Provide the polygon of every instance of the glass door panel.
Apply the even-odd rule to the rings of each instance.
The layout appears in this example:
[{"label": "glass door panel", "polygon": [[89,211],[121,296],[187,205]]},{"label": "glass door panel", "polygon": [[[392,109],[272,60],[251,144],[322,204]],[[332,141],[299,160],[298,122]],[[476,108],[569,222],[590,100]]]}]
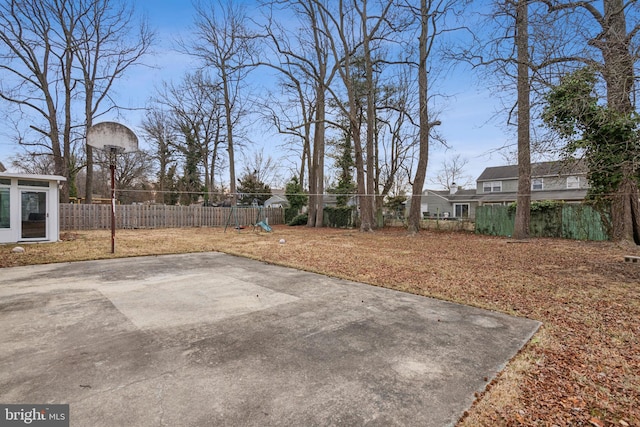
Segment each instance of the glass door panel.
[{"label": "glass door panel", "polygon": [[21,238],[26,239],[46,239],[47,235],[47,192],[37,191],[22,191],[21,196],[21,222],[22,226],[21,233]]}]

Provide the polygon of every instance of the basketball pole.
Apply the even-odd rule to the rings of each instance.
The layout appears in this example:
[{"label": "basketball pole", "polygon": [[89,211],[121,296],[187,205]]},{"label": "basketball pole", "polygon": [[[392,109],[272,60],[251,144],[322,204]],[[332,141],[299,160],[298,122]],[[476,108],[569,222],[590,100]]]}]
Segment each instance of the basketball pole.
[{"label": "basketball pole", "polygon": [[115,220],[115,211],[116,207],[115,192],[115,150],[111,148],[110,153],[110,161],[111,183],[111,253],[114,254],[115,252],[115,231],[116,227]]},{"label": "basketball pole", "polygon": [[87,145],[105,151],[109,157],[109,166],[111,174],[111,253],[115,255],[116,204],[115,185],[115,173],[117,154],[137,151],[138,143],[138,139],[134,132],[122,124],[114,122],[102,122],[93,125],[87,129],[86,140]]}]

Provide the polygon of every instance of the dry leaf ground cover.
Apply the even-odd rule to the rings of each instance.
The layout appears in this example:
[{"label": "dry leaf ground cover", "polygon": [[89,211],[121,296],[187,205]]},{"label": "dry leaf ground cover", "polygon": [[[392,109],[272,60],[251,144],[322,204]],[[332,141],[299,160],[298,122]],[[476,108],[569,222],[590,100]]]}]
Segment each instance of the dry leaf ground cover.
[{"label": "dry leaf ground cover", "polygon": [[[525,243],[517,243],[504,239],[464,233],[423,232],[409,237],[404,229],[387,229],[365,234],[352,230],[315,229],[281,226],[271,233],[214,229],[121,230],[117,234],[117,256],[127,256],[216,250],[306,270],[541,320],[543,326],[530,342],[489,386],[461,422],[461,426],[494,425],[567,426],[640,426],[640,263],[624,263],[624,255],[640,255],[639,248],[621,246],[606,242],[585,242],[549,239],[535,239]],[[25,245],[26,253],[18,255],[9,252],[14,245],[0,246],[0,267],[38,263],[114,257],[110,253],[110,236],[108,231],[64,233],[62,243]]]}]

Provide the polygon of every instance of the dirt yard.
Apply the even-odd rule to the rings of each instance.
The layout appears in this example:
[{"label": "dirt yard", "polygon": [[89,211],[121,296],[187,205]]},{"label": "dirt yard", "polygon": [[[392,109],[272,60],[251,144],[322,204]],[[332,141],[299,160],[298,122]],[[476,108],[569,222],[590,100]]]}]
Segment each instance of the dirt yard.
[{"label": "dirt yard", "polygon": [[[219,251],[329,275],[541,320],[544,325],[531,341],[477,400],[460,425],[465,426],[521,425],[530,426],[640,426],[640,263],[624,262],[624,255],[640,255],[640,248],[613,244],[546,239],[519,242],[465,233],[423,231],[413,238],[402,229],[388,229],[363,234],[355,230],[316,229],[280,226],[271,233],[246,230],[198,229],[118,230],[116,238],[116,257],[186,252]],[[21,245],[27,250],[22,254],[11,253],[13,245],[0,245],[0,267],[112,257],[109,231],[64,233],[60,243]]]}]

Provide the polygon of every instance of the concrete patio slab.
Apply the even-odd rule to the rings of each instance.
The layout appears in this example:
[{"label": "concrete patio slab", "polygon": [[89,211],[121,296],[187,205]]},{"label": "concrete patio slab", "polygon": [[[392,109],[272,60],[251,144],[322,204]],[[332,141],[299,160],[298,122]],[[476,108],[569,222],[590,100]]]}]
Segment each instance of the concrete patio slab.
[{"label": "concrete patio slab", "polygon": [[475,398],[536,331],[540,323],[525,319],[217,253],[201,253],[8,268],[0,270],[0,404],[69,403],[71,426],[255,426],[396,425],[453,426]]}]

